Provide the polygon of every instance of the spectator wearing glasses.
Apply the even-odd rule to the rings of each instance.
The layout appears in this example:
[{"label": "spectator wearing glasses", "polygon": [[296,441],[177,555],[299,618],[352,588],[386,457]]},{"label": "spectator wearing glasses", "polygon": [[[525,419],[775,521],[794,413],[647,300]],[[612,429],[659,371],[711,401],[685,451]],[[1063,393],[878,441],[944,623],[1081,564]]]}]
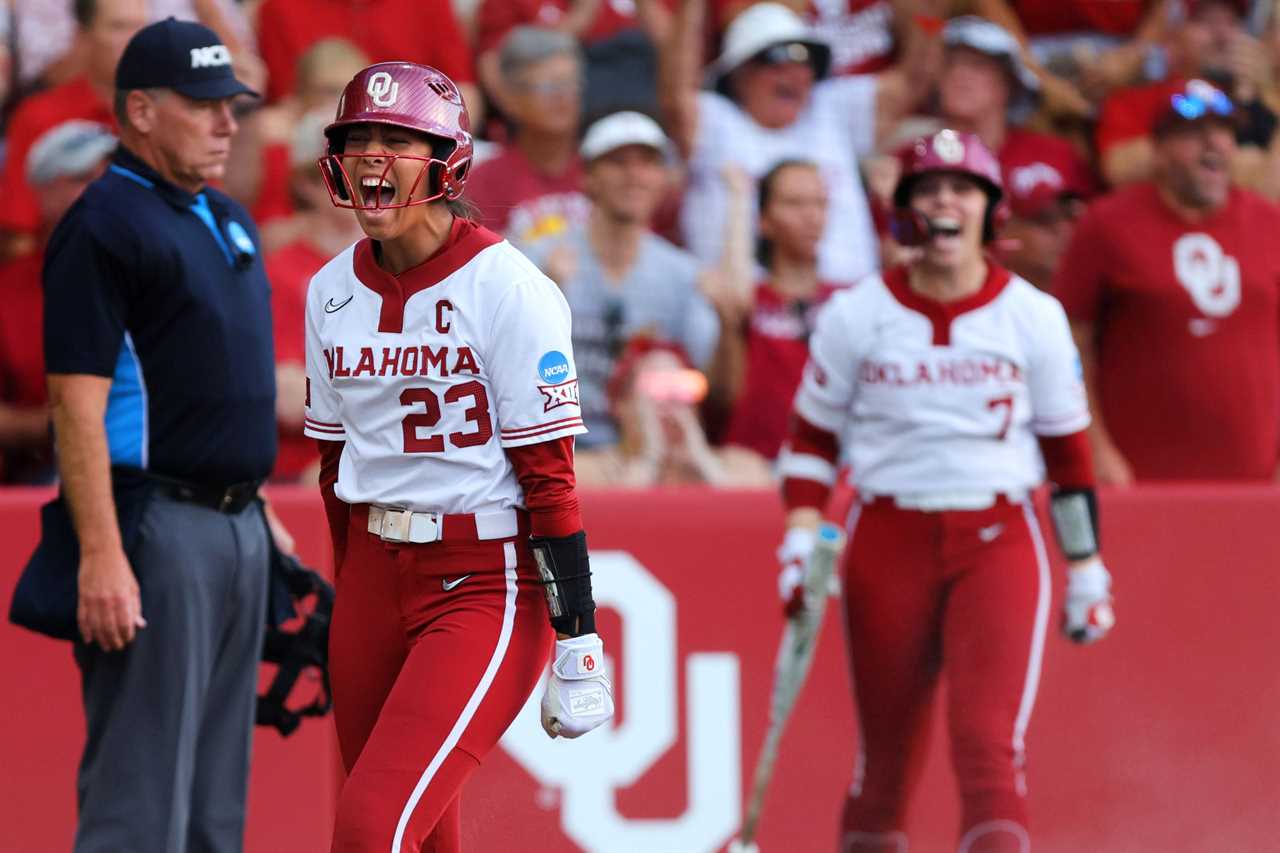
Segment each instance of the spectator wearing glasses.
[{"label": "spectator wearing glasses", "polygon": [[494,157],[476,166],[467,186],[470,199],[479,209],[485,226],[524,245],[561,232],[584,221],[590,205],[582,192],[583,170],[577,150],[583,80],[583,65],[580,47],[571,35],[551,29],[524,26],[513,29],[503,41],[498,58],[501,84],[491,92],[504,114],[514,123],[513,140]]},{"label": "spectator wearing glasses", "polygon": [[728,193],[721,177],[726,166],[738,166],[755,180],[781,159],[810,158],[819,165],[830,193],[828,221],[819,249],[818,271],[826,280],[850,284],[879,266],[871,217],[858,166],[858,158],[874,151],[878,134],[888,133],[928,90],[927,82],[907,75],[927,76],[931,70],[929,62],[904,62],[882,73],[827,79],[831,51],[792,10],[778,3],[759,3],[736,16],[726,31],[721,56],[708,68],[708,81],[715,91],[699,91],[700,63],[706,0],[681,0],[672,35],[663,49],[660,95],[674,139],[688,160],[689,181],[683,206],[681,228],[686,246],[706,265],[718,262],[723,250]]},{"label": "spectator wearing glasses", "polygon": [[1116,91],[1104,102],[1095,137],[1102,174],[1113,187],[1152,177],[1155,143],[1150,132],[1153,121],[1166,110],[1170,97],[1182,91],[1189,79],[1204,78],[1225,93],[1239,116],[1237,130],[1238,151],[1234,168],[1238,184],[1257,187],[1263,182],[1263,164],[1277,125],[1276,110],[1280,105],[1273,69],[1264,45],[1248,33],[1244,16],[1249,4],[1243,0],[1186,0],[1187,20],[1169,30],[1163,53],[1167,70],[1165,81]]},{"label": "spectator wearing glasses", "polygon": [[1127,186],[1097,201],[1079,223],[1053,286],[1069,314],[1082,358],[1094,419],[1090,432],[1099,481],[1119,485],[1148,480],[1271,480],[1276,476],[1280,420],[1280,258],[1270,244],[1280,229],[1280,209],[1251,192],[1232,186],[1229,164],[1236,149],[1237,120],[1229,97],[1206,82],[1195,79],[1170,97],[1152,125],[1154,179]]},{"label": "spectator wearing glasses", "polygon": [[616,444],[619,436],[604,391],[629,340],[642,334],[681,347],[694,366],[705,367],[715,349],[718,326],[715,314],[699,291],[700,269],[695,259],[651,232],[648,224],[668,184],[671,143],[654,120],[636,112],[619,112],[598,120],[588,129],[580,148],[585,167],[585,188],[592,205],[585,222],[568,228],[563,234],[525,246],[528,256],[560,284],[573,314],[572,340],[578,374],[582,415],[589,432],[575,439],[582,448]]}]

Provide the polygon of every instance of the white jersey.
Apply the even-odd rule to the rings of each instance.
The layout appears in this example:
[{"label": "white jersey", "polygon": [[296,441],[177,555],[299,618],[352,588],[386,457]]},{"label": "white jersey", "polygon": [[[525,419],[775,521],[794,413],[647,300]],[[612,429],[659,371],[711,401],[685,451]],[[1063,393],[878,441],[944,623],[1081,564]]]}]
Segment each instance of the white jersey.
[{"label": "white jersey", "polygon": [[523,505],[523,493],[504,449],[584,433],[570,338],[570,311],[558,287],[513,247],[489,231],[468,225],[445,251],[396,279],[375,265],[370,240],[361,241],[335,257],[309,283],[306,314],[307,392],[305,433],[314,438],[345,441],[335,493],[346,502],[450,513],[491,512]]},{"label": "white jersey", "polygon": [[[965,492],[1024,493],[1043,482],[1044,467],[1035,436],[1063,436],[1087,428],[1090,419],[1080,363],[1063,308],[1056,299],[994,265],[986,283],[976,296],[949,305],[925,299],[910,291],[903,268],[876,275],[832,297],[818,319],[795,409],[805,421],[839,436],[842,463],[850,465],[854,485],[865,495],[931,494]],[[831,480],[815,469],[817,459],[797,456],[782,463],[785,475]]]}]

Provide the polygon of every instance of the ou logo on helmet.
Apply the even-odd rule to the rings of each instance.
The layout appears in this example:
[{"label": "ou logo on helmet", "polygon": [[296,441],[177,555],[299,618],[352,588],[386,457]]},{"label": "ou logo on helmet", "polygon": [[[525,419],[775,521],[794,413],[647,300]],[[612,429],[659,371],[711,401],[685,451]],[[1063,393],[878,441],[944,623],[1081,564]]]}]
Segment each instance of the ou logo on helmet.
[{"label": "ou logo on helmet", "polygon": [[369,77],[366,90],[375,105],[381,107],[389,107],[393,105],[398,97],[399,82],[394,81],[389,73],[385,71],[379,71]]},{"label": "ou logo on helmet", "polygon": [[740,684],[738,656],[727,652],[689,653],[684,659],[686,710],[685,733],[687,805],[683,815],[630,820],[617,812],[616,790],[633,785],[676,745],[678,729],[678,671],[676,609],[672,593],[629,553],[614,551],[592,552],[592,584],[597,605],[614,609],[622,620],[621,646],[626,655],[621,696],[625,702],[620,724],[610,723],[575,741],[548,740],[540,725],[540,684],[501,741],[502,746],[540,785],[560,790],[560,825],[565,835],[587,851],[713,851],[721,848],[740,823],[741,766]]}]

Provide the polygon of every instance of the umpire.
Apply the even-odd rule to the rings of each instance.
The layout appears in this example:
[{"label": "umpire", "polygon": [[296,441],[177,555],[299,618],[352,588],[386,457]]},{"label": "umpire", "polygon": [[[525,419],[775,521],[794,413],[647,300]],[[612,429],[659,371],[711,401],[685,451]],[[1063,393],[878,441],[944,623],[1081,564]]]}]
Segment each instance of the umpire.
[{"label": "umpire", "polygon": [[206,184],[223,177],[236,124],[232,100],[254,93],[234,77],[229,51],[210,28],[170,18],[142,29],[129,42],[117,67],[115,105],[121,140],[105,175],[91,184],[51,235],[44,272],[46,364],[62,491],[79,545],[76,659],[82,675],[88,738],[79,770],[76,851],[233,851],[241,849],[258,669],[268,586],[268,536],[257,494],[275,456],[274,377],[269,290],[255,226],[244,208]]}]

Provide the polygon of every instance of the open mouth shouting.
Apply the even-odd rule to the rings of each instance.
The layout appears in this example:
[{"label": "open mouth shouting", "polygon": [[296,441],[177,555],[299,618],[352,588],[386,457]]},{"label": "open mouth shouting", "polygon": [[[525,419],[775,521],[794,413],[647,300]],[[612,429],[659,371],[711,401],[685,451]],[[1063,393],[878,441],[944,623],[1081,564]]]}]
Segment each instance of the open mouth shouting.
[{"label": "open mouth shouting", "polygon": [[384,176],[367,175],[361,179],[359,187],[363,206],[380,209],[385,208],[392,204],[396,196],[396,187]]}]

